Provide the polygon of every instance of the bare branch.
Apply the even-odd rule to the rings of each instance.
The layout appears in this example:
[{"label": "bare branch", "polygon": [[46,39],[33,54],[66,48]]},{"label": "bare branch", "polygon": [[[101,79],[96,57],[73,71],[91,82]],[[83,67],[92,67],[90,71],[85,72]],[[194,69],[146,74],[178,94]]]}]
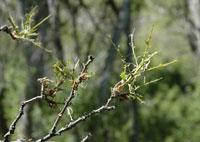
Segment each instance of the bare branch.
[{"label": "bare branch", "polygon": [[42,78],[37,80],[41,83],[41,91],[40,95],[25,101],[23,101],[19,110],[19,112],[15,119],[12,123],[9,128],[9,131],[4,135],[4,139],[3,142],[7,142],[9,141],[9,137],[13,134],[14,134],[16,127],[18,121],[20,120],[24,113],[24,109],[26,105],[31,104],[31,103],[36,101],[37,100],[41,100],[45,98],[44,93],[44,84],[45,82],[43,81],[46,81],[46,78]]},{"label": "bare branch", "polygon": [[49,133],[50,137],[52,134],[53,136],[56,130],[56,126],[57,128],[58,123],[62,117],[67,108],[71,103],[72,99],[74,98],[76,93],[78,89],[79,84],[83,81],[85,80],[85,74],[87,71],[89,65],[94,59],[94,57],[90,56],[88,56],[88,60],[87,61],[83,66],[83,68],[80,74],[77,79],[78,80],[75,80],[73,85],[72,88],[71,92],[69,96],[65,101],[65,103],[62,109],[58,115],[52,127],[50,132]]},{"label": "bare branch", "polygon": [[21,106],[19,110],[19,112],[15,119],[12,123],[9,128],[9,130],[4,136],[4,142],[8,142],[9,141],[9,137],[13,134],[14,134],[16,127],[17,123],[20,119],[24,113],[24,107],[29,104],[37,100],[43,99],[43,96],[41,95],[39,96],[37,96],[26,101],[22,102]]},{"label": "bare branch", "polygon": [[12,28],[7,26],[8,25],[5,25],[0,27],[0,31],[2,31],[10,35],[13,40],[16,40],[17,39],[15,35],[13,33]]},{"label": "bare branch", "polygon": [[72,121],[64,127],[60,128],[59,130],[55,132],[55,131],[51,133],[48,134],[42,138],[36,141],[37,142],[42,142],[48,140],[53,137],[61,135],[62,133],[67,131],[70,130],[75,127],[80,123],[84,121],[92,116],[96,115],[97,114],[101,113],[105,111],[110,111],[115,109],[115,106],[110,105],[111,101],[116,97],[115,95],[111,95],[110,97],[105,104],[105,105],[102,106],[94,110],[93,110],[86,114],[81,116],[75,120],[73,121]]}]

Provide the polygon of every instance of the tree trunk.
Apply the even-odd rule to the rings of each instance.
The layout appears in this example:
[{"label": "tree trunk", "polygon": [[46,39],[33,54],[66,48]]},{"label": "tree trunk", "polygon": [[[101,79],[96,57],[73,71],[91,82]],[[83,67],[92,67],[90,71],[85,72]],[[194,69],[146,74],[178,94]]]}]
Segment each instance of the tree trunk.
[{"label": "tree trunk", "polygon": [[[131,0],[124,0],[123,4],[120,11],[119,12],[118,16],[118,20],[113,30],[112,41],[116,46],[117,47],[120,42],[122,34],[125,33],[123,34],[127,35],[127,40],[128,42],[129,30],[130,32],[131,18]],[[113,71],[114,65],[113,67],[116,56],[116,51],[115,46],[114,48],[112,43],[110,46],[110,47],[107,52],[107,57],[105,61],[105,66],[103,70],[104,77],[103,78],[101,81],[100,92],[100,103],[106,100],[106,95],[110,93],[109,82],[110,78],[109,78],[114,70]],[[104,133],[105,138],[108,142],[109,140],[109,132],[105,130]],[[129,50],[131,46],[127,46],[128,51]]]},{"label": "tree trunk", "polygon": [[64,63],[64,55],[62,43],[61,39],[61,35],[60,30],[61,26],[59,14],[60,14],[60,8],[59,1],[51,0],[47,0],[49,13],[51,14],[50,22],[52,31],[51,35],[52,35],[51,37],[53,41],[56,51],[57,56],[60,61]]},{"label": "tree trunk", "polygon": [[132,104],[131,104],[133,115],[133,125],[132,129],[133,127],[133,132],[131,136],[130,135],[130,140],[128,141],[133,142],[139,142],[139,107],[138,100],[133,100]]},{"label": "tree trunk", "polygon": [[72,22],[72,30],[73,30],[72,34],[74,42],[74,46],[75,52],[79,59],[81,56],[81,49],[79,37],[78,32],[77,18],[79,10],[79,9],[81,5],[73,5],[70,1],[66,1],[64,2],[68,10],[69,10]]},{"label": "tree trunk", "polygon": [[1,85],[0,83],[0,125],[1,123],[0,130],[0,139],[4,137],[3,136],[8,130],[7,121],[6,121],[4,108],[3,101],[6,89],[4,85],[3,84],[5,84],[4,75],[3,63],[1,64],[0,62],[0,77],[1,83],[4,83]]},{"label": "tree trunk", "polygon": [[[132,127],[133,131],[132,135],[130,137],[129,141],[132,142],[137,142],[140,140],[138,139],[139,133],[139,105],[137,100],[134,100],[130,103],[129,108],[130,110],[133,114],[133,123]],[[133,22],[131,22],[131,4],[130,2],[128,9],[129,7],[128,11],[129,10],[128,14],[130,14],[126,17],[130,17],[127,20],[127,25],[125,29],[126,39],[127,44],[126,57],[126,62],[133,62],[132,48],[130,44],[130,43],[132,39],[130,38],[130,34],[135,34],[130,32],[132,31],[131,28],[131,24],[132,26]]]},{"label": "tree trunk", "polygon": [[[119,43],[121,38],[122,33],[124,32],[127,27],[129,23],[130,13],[129,15],[130,9],[130,0],[124,0],[122,7],[119,13],[118,20],[113,30],[112,39],[112,41],[117,47]],[[109,82],[109,78],[112,72],[114,67],[113,67],[115,59],[116,51],[115,46],[114,48],[112,43],[110,46],[110,47],[107,52],[107,56],[105,61],[105,65],[103,70],[103,74],[105,75],[102,75],[103,77],[101,81],[100,92],[101,96],[100,100],[101,102],[105,100],[105,95],[109,93],[109,86],[108,88]]]},{"label": "tree trunk", "polygon": [[193,52],[199,57],[200,57],[200,0],[186,0],[186,19],[189,25],[188,32],[187,30],[188,36],[189,43]]}]

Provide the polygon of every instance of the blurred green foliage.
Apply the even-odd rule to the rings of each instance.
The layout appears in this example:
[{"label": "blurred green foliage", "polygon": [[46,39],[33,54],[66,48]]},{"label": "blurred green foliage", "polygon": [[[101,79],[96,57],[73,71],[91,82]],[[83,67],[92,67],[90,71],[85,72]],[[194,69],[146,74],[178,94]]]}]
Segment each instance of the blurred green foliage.
[{"label": "blurred green foliage", "polygon": [[[168,62],[177,58],[177,63],[166,67],[165,69],[159,69],[150,75],[147,79],[152,80],[156,78],[163,77],[161,81],[151,84],[139,92],[143,95],[144,104],[139,104],[138,111],[139,122],[138,139],[142,142],[198,142],[200,138],[200,116],[199,112],[200,106],[200,72],[199,59],[192,54],[187,39],[185,28],[185,22],[183,17],[185,12],[184,1],[180,0],[175,1],[173,0],[166,1],[158,0],[145,0],[141,1],[137,0],[132,3],[132,9],[131,14],[137,19],[134,23],[136,30],[134,37],[134,43],[136,47],[135,52],[139,54],[144,50],[145,40],[153,24],[155,25],[155,30],[152,36],[152,51],[158,51],[159,53],[153,60],[152,65]],[[106,57],[106,51],[109,47],[111,43],[107,36],[112,33],[113,25],[117,18],[110,8],[106,9],[106,5],[104,2],[87,0],[84,2],[90,8],[90,14],[86,13],[83,8],[79,8],[76,16],[78,17],[77,34],[80,50],[81,57],[77,57],[76,44],[74,40],[74,34],[73,24],[69,10],[63,5],[60,8],[60,35],[64,49],[65,58],[75,64],[78,58],[83,62],[89,45],[90,35],[94,35],[94,40],[91,46],[90,52],[96,56],[96,61],[91,67],[93,74],[89,81],[79,90],[78,95],[72,106],[74,118],[95,108],[103,102],[99,101],[99,84],[104,66],[104,61]],[[18,111],[19,106],[25,92],[25,88],[30,71],[33,72],[38,69],[29,65],[26,60],[25,53],[25,45],[18,42],[11,41],[9,37],[1,35],[0,42],[0,63],[4,65],[4,82],[0,82],[0,85],[7,87],[3,103],[8,126],[13,119]],[[92,133],[91,141],[100,142],[104,141],[115,142],[125,142],[129,141],[134,132],[133,128],[134,123],[131,103],[126,101],[116,102],[117,111],[107,113],[100,116],[96,116],[80,125],[80,127],[76,128],[62,136],[52,139],[58,141],[78,141],[88,132]],[[52,122],[55,118],[54,113],[60,110],[60,106],[49,108],[48,104],[39,103],[34,106],[32,114],[33,118],[33,137],[38,138],[48,131]],[[120,69],[123,65],[120,59],[116,59],[113,66],[113,71],[111,75],[109,85],[112,86],[115,81],[119,79],[120,71],[122,80],[126,75]],[[50,55],[44,55],[45,59],[45,75],[49,76],[53,76],[51,65],[57,60],[54,54]],[[126,53],[126,37],[123,35],[119,45],[122,53]],[[10,1],[8,4],[9,9],[14,18],[18,16],[12,13],[17,7],[18,3]],[[58,100],[61,101],[69,94],[70,89],[66,88],[60,95]],[[52,39],[44,45],[54,51]],[[121,0],[116,0],[116,6],[119,7],[124,2]],[[64,119],[61,125],[70,119],[66,113]],[[54,35],[51,33],[45,37],[47,41]],[[5,17],[9,15],[5,12],[0,14],[0,16]],[[5,23],[6,19],[0,18],[0,24]],[[54,66],[54,70],[59,68],[61,64],[59,63]],[[78,5],[75,1],[71,1],[73,7]],[[15,135],[21,135],[22,131],[19,129]],[[97,31],[93,25],[92,22],[97,23]],[[65,85],[71,87],[68,81]],[[34,2],[35,6],[41,2]],[[16,23],[20,23],[20,17]],[[50,30],[49,24],[46,28]],[[32,49],[37,51],[41,49],[39,49]],[[89,14],[94,15],[92,18]],[[23,121],[19,124],[23,125]]]}]

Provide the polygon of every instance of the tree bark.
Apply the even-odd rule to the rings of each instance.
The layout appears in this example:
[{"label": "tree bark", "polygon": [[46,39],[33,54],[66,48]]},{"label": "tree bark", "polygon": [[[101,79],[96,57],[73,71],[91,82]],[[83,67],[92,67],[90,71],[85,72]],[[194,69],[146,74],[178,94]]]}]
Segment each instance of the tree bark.
[{"label": "tree bark", "polygon": [[1,87],[0,85],[0,125],[1,123],[0,130],[0,139],[4,137],[3,136],[8,130],[7,121],[5,117],[5,114],[3,102],[6,89],[4,85],[3,84],[5,84],[4,75],[3,63],[1,64],[0,62],[0,79],[2,84],[3,82],[2,86],[0,83]]},{"label": "tree bark", "polygon": [[[106,94],[108,93],[109,89],[108,84],[109,86],[109,78],[112,72],[114,67],[113,67],[115,59],[116,54],[116,50],[113,46],[113,44],[111,44],[110,47],[107,52],[107,56],[105,60],[105,65],[103,71],[103,77],[101,81],[100,92],[102,98],[100,98],[100,101],[104,101],[105,99]],[[130,0],[124,0],[122,7],[119,13],[118,20],[113,30],[112,39],[112,41],[117,47],[119,43],[121,38],[122,33],[124,32],[129,23],[129,17],[130,7],[129,9],[130,4]]]},{"label": "tree bark", "polygon": [[[116,48],[120,42],[122,34],[125,34],[127,39],[127,54],[129,54],[133,52],[129,52],[132,50],[130,46],[129,45],[129,40],[128,40],[130,32],[131,22],[131,0],[124,0],[124,1],[118,15],[118,20],[113,30],[112,38],[112,42],[116,45]],[[115,46],[114,48],[112,43],[110,46],[110,47],[107,52],[107,57],[105,61],[105,65],[103,71],[104,76],[102,80],[101,79],[100,94],[100,103],[104,101],[105,101],[106,95],[109,94],[109,78],[114,70],[114,63],[116,56],[116,52]],[[108,140],[109,140],[109,132],[105,130],[105,139]],[[130,108],[131,111],[133,109],[131,105]],[[127,60],[131,61],[131,58],[127,59]],[[134,119],[136,118],[134,115]],[[137,111],[137,108],[136,109]]]},{"label": "tree bark", "polygon": [[64,63],[64,56],[63,47],[62,43],[60,30],[61,28],[61,23],[59,13],[60,15],[60,8],[59,1],[51,0],[47,0],[49,13],[51,14],[50,22],[52,31],[51,35],[52,35],[51,37],[53,41],[56,51],[56,54],[59,60],[63,63]]},{"label": "tree bark", "polygon": [[75,52],[78,58],[82,57],[81,56],[81,49],[79,37],[78,32],[77,18],[80,7],[84,5],[80,5],[84,3],[83,2],[78,4],[73,4],[69,1],[64,1],[64,3],[66,7],[69,11],[71,17],[72,23],[72,30],[73,30],[72,34],[74,42],[74,46]]},{"label": "tree bark", "polygon": [[[130,142],[138,142],[139,140],[139,105],[137,100],[134,100],[130,103],[129,108],[130,110],[133,114],[133,123],[132,128],[133,132],[129,139]],[[126,55],[126,62],[133,62],[132,48],[130,44],[131,41],[130,34],[135,34],[130,32],[132,31],[131,28],[131,24],[132,26],[133,22],[131,22],[131,4],[130,2],[128,9],[129,11],[127,17],[130,17],[127,20],[127,25],[125,29],[126,39],[127,44]],[[134,18],[136,19],[135,16]]]},{"label": "tree bark", "polygon": [[191,47],[191,49],[200,59],[200,0],[186,0],[186,19],[189,25],[188,32],[187,30],[188,36],[189,43]]}]

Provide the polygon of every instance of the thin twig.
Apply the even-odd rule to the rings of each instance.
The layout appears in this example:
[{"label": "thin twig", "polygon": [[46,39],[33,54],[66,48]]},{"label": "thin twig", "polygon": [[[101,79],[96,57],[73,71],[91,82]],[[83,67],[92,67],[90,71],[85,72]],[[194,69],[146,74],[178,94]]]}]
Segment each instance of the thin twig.
[{"label": "thin twig", "polygon": [[[78,125],[78,124],[95,115],[105,111],[110,111],[116,108],[115,107],[111,105],[112,100],[116,97],[116,94],[115,96],[111,90],[111,94],[106,103],[98,108],[93,110],[88,113],[81,116],[74,120],[71,120],[68,124],[61,128],[57,130],[56,131],[57,126],[68,106],[70,106],[72,100],[75,96],[78,89],[80,83],[87,79],[87,72],[89,64],[95,59],[91,56],[88,56],[88,59],[86,63],[84,65],[83,63],[83,68],[76,80],[74,80],[74,81],[70,95],[65,101],[65,103],[62,109],[58,115],[49,133],[45,136],[37,141],[38,142],[46,141],[55,136],[61,135],[64,132],[70,130]],[[26,105],[39,99],[45,99],[44,89],[47,81],[48,81],[47,78],[42,78],[37,80],[41,83],[41,95],[35,97],[23,102],[20,108],[19,114],[18,114],[16,118],[11,125],[8,132],[5,134],[4,138],[4,142],[8,142],[9,140],[9,136],[14,133],[16,126],[17,123],[20,119],[24,113],[24,108]],[[89,134],[87,138],[86,136],[83,140],[85,141],[89,138]]]},{"label": "thin twig", "polygon": [[4,135],[4,139],[3,142],[9,142],[9,137],[13,134],[14,134],[16,127],[18,121],[20,120],[24,113],[24,107],[29,104],[37,100],[41,100],[40,99],[42,100],[44,97],[44,81],[43,83],[44,78],[40,79],[37,80],[41,83],[41,90],[40,95],[25,101],[23,101],[20,107],[18,115],[16,117],[10,126],[8,132]]},{"label": "thin twig", "polygon": [[86,142],[92,135],[93,134],[89,133],[80,141],[82,142]]},{"label": "thin twig", "polygon": [[0,27],[0,31],[2,31],[10,35],[13,40],[16,40],[17,38],[13,33],[12,28],[7,26],[8,25],[5,25]]},{"label": "thin twig", "polygon": [[66,99],[64,106],[58,115],[54,123],[50,132],[50,134],[54,135],[52,134],[55,133],[56,128],[58,124],[58,123],[63,115],[67,108],[70,104],[71,101],[74,97],[76,92],[74,91],[76,90],[72,90],[69,97]]},{"label": "thin twig", "polygon": [[94,110],[93,110],[86,114],[81,116],[75,120],[73,121],[72,121],[64,127],[60,128],[57,132],[47,134],[47,135],[40,139],[35,142],[42,142],[48,140],[53,137],[61,135],[62,133],[67,131],[70,130],[75,127],[80,123],[84,121],[92,116],[95,116],[93,115],[98,114],[105,111],[110,111],[115,109],[115,106],[110,106],[111,101],[116,97],[113,95],[110,96],[110,97],[105,104],[105,105],[102,106]]},{"label": "thin twig", "polygon": [[89,113],[80,117],[74,121],[69,123],[69,124],[59,130],[54,134],[58,135],[62,135],[60,134],[62,133],[73,128],[78,124],[83,121],[84,121],[88,118],[96,114],[100,113],[104,111],[109,111],[115,109],[115,106],[101,106],[101,107],[95,110],[93,110]]},{"label": "thin twig", "polygon": [[9,131],[4,135],[4,139],[3,142],[8,142],[9,141],[9,137],[13,134],[14,134],[16,127],[17,123],[20,119],[24,113],[24,108],[26,105],[31,103],[37,100],[42,99],[43,99],[43,96],[41,95],[39,96],[37,96],[26,101],[22,102],[21,106],[19,110],[19,112],[15,119],[12,123],[9,128]]},{"label": "thin twig", "polygon": [[49,135],[54,135],[54,134],[56,130],[56,128],[59,122],[67,108],[71,103],[72,99],[74,98],[76,93],[78,89],[79,84],[84,80],[83,76],[85,72],[86,74],[89,65],[94,59],[94,57],[90,56],[88,56],[88,60],[87,61],[83,66],[83,68],[81,72],[76,81],[74,81],[74,84],[73,84],[71,92],[69,96],[65,101],[65,103],[62,109],[58,115],[49,133]]}]

